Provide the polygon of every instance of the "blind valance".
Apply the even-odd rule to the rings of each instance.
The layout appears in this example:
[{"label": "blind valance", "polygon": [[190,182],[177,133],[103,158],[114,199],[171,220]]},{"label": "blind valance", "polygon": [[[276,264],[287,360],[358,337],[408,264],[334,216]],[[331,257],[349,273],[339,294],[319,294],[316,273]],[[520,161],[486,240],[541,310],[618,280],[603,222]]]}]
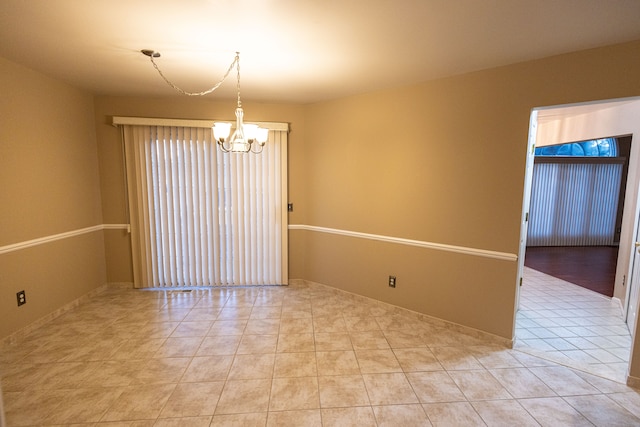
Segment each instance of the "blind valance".
[{"label": "blind valance", "polygon": [[[152,126],[165,126],[180,127],[203,128],[212,128],[215,122],[235,122],[235,119],[231,120],[212,120],[190,119],[156,118],[138,117],[113,116],[112,123],[114,126],[125,125]],[[273,122],[245,122],[248,124],[255,124],[261,127],[274,131],[289,131],[289,123]]]}]

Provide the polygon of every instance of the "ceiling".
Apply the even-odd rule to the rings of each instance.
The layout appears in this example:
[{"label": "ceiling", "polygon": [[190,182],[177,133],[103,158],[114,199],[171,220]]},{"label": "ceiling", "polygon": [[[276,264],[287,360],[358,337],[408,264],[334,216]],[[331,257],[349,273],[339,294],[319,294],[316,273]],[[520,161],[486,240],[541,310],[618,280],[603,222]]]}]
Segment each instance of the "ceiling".
[{"label": "ceiling", "polygon": [[[214,85],[222,78],[238,50],[241,54],[242,100],[309,103],[375,90],[414,83],[574,51],[640,39],[640,0],[180,0],[0,0],[0,56],[97,94],[160,96],[175,95],[175,91],[163,82],[141,49],[152,49],[161,53],[156,62],[167,77],[185,90],[202,91]],[[234,73],[210,98],[234,98],[236,84]]]}]

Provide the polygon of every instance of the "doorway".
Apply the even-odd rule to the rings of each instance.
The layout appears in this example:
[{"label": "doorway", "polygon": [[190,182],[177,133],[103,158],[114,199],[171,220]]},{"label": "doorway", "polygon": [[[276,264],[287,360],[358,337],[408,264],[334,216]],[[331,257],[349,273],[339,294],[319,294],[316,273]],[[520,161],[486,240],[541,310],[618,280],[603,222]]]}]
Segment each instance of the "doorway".
[{"label": "doorway", "polygon": [[631,143],[631,136],[613,137],[536,147],[526,252],[525,264],[529,267],[610,297],[614,297],[614,286],[622,220]]},{"label": "doorway", "polygon": [[[527,167],[523,205],[523,222],[519,260],[520,284],[526,286],[527,280],[527,271],[534,271],[525,269],[524,264],[526,252],[526,229],[528,225],[529,201],[533,163],[534,147],[562,143],[602,138],[612,135],[632,135],[640,130],[637,118],[640,114],[640,98],[633,98],[581,104],[539,108],[533,110],[530,127],[529,148],[527,155]],[[617,260],[613,298],[607,301],[615,307],[621,320],[623,309],[626,310],[629,299],[629,289],[626,285],[630,272],[630,259],[636,225],[634,215],[626,214],[622,220],[620,231],[620,248]],[[640,159],[640,150],[636,143],[630,155],[629,180],[624,202],[625,212],[636,212],[638,201],[637,189],[640,178],[637,172],[637,164]],[[619,341],[622,350],[618,349],[618,355],[625,351],[627,356],[623,359],[628,366],[631,338],[622,336]],[[528,338],[518,337],[518,330],[522,333],[531,319],[523,320],[519,312],[516,318],[516,339],[522,341]],[[551,335],[545,338],[535,337],[544,340],[551,340],[560,346],[566,344],[567,340],[555,340],[560,337],[552,332],[546,331]],[[546,318],[534,323],[540,326],[548,325],[562,327],[557,324],[558,319]],[[573,351],[569,348],[560,351],[551,345],[550,349],[555,355]],[[517,308],[527,310],[520,303],[520,294],[523,290],[519,288]],[[587,342],[605,342],[602,338],[594,337]],[[616,332],[626,332],[616,326]],[[583,368],[586,364],[578,362]],[[570,322],[570,320],[561,320],[561,322]]]}]

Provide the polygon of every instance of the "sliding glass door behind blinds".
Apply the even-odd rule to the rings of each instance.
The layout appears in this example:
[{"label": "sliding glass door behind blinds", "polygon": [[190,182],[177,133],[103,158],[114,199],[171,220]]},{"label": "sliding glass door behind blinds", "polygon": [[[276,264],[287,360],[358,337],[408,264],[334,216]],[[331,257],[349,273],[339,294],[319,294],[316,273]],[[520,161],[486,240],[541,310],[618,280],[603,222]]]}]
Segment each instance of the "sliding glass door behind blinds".
[{"label": "sliding glass door behind blinds", "polygon": [[537,163],[534,167],[529,226],[527,240],[527,246],[577,246],[614,245],[616,219],[623,166],[621,163]]},{"label": "sliding glass door behind blinds", "polygon": [[282,207],[286,200],[286,131],[271,131],[268,143],[261,154],[222,153],[218,150],[209,128],[162,126],[125,126],[125,141],[128,183],[132,225],[132,245],[139,258],[134,260],[135,279],[137,287],[183,287],[221,285],[273,285],[286,283],[286,210]]}]

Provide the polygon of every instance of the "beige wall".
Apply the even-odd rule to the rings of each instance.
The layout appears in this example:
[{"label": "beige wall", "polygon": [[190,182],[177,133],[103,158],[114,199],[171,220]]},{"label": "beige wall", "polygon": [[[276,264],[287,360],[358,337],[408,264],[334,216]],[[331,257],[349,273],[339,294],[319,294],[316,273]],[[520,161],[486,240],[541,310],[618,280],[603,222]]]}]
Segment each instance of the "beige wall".
[{"label": "beige wall", "polygon": [[[93,115],[93,104],[91,95],[0,58],[0,213],[0,247],[102,224],[98,163]],[[0,339],[9,335],[106,283],[102,230],[33,247],[0,254]],[[16,292],[26,290],[27,304],[17,307]]]},{"label": "beige wall", "polygon": [[[126,211],[126,198],[123,167],[121,139],[118,128],[111,125],[113,116],[147,117],[209,120],[213,119],[228,120],[234,119],[235,104],[231,102],[219,102],[201,98],[195,99],[180,96],[161,98],[97,96],[95,100],[95,117],[100,163],[104,223],[109,224],[124,224],[128,222]],[[285,122],[290,124],[288,151],[289,157],[289,200],[295,203],[294,212],[289,214],[290,221],[299,221],[303,217],[304,207],[302,203],[295,202],[304,198],[304,183],[299,179],[305,166],[303,145],[305,129],[302,106],[253,103],[244,101],[245,120],[250,121]],[[107,277],[109,282],[133,282],[129,236],[125,230],[105,230],[105,248],[107,263]],[[293,238],[290,243],[289,278],[301,278],[304,270],[304,258],[296,255],[305,253],[299,239]]]},{"label": "beige wall", "polygon": [[[530,111],[535,107],[638,95],[640,91],[640,42],[575,53],[468,74],[409,87],[377,92],[308,106],[305,117],[307,167],[305,171],[308,225],[514,254],[518,252],[525,161]],[[296,229],[305,238],[306,258],[304,278],[384,300],[511,339],[513,334],[514,303],[517,278],[517,262],[464,255]],[[388,275],[397,275],[397,289],[388,288]]]}]

